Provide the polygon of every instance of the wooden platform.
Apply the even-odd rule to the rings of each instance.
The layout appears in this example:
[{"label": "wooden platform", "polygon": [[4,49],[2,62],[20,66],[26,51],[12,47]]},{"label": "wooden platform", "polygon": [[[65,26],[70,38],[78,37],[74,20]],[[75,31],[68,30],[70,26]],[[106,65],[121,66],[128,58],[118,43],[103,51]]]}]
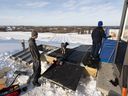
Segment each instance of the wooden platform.
[{"label": "wooden platform", "polygon": [[92,76],[92,77],[96,78],[98,70],[95,68],[90,67],[86,66],[84,66],[84,74],[88,76]]},{"label": "wooden platform", "polygon": [[112,64],[108,63],[103,63],[101,64],[101,68],[98,72],[97,77],[97,86],[98,90],[102,92],[104,95],[105,96],[121,96],[120,93],[121,95],[121,91],[119,86],[116,87],[112,85],[109,81],[112,80],[116,79],[115,78],[113,75],[113,68]]}]

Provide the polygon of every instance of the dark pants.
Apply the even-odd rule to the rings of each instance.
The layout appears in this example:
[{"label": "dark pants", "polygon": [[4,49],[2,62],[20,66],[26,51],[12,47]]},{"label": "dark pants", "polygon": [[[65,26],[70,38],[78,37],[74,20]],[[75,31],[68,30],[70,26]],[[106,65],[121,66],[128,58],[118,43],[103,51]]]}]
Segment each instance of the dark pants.
[{"label": "dark pants", "polygon": [[101,43],[93,43],[92,48],[92,52],[91,53],[93,58],[95,59],[99,59],[99,51],[101,47]]},{"label": "dark pants", "polygon": [[33,83],[37,83],[39,78],[40,78],[41,74],[41,64],[40,60],[33,60],[33,73],[30,77],[29,79],[31,79],[29,80],[33,79]]}]

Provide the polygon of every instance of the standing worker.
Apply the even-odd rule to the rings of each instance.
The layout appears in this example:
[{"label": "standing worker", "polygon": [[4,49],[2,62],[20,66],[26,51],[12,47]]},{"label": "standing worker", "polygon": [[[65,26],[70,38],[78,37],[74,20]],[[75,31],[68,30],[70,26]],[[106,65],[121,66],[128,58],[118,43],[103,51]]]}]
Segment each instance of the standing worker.
[{"label": "standing worker", "polygon": [[21,44],[24,51],[25,49],[25,40],[23,40],[25,39],[21,40]]},{"label": "standing worker", "polygon": [[101,47],[102,42],[102,38],[107,38],[112,36],[109,36],[107,37],[104,30],[102,26],[103,26],[103,22],[101,21],[98,22],[98,27],[97,27],[93,30],[91,35],[92,37],[92,49],[91,56],[92,54],[92,59],[98,61],[100,60],[99,55],[99,51]]},{"label": "standing worker", "polygon": [[41,85],[38,81],[39,77],[40,79],[41,73],[41,67],[40,54],[38,48],[36,44],[35,39],[37,39],[38,35],[39,34],[35,31],[34,30],[31,34],[31,38],[28,40],[29,44],[29,47],[32,59],[33,63],[33,72],[32,76],[30,76],[27,82],[28,83],[30,83],[31,80],[33,84],[35,86],[40,86]]}]

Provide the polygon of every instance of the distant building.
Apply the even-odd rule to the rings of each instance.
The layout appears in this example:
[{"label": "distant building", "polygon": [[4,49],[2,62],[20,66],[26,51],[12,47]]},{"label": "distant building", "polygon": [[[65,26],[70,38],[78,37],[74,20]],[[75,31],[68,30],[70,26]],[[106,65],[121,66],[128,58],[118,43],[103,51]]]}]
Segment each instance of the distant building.
[{"label": "distant building", "polygon": [[12,31],[16,29],[16,27],[14,25],[12,28]]},{"label": "distant building", "polygon": [[10,27],[6,27],[6,31],[12,31],[12,28]]},{"label": "distant building", "polygon": [[6,27],[2,26],[0,27],[0,31],[6,32],[4,31],[6,31]]}]

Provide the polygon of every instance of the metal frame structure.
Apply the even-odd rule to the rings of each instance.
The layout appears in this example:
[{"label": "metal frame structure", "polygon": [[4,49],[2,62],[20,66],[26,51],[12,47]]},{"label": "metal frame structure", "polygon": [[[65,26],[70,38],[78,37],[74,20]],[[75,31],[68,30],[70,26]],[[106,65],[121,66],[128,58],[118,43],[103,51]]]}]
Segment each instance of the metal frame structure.
[{"label": "metal frame structure", "polygon": [[[123,38],[124,33],[126,30],[125,29],[127,24],[126,24],[128,21],[128,0],[125,0],[124,3],[123,11],[120,25],[120,29],[118,37],[118,42],[115,53],[114,64],[114,74],[118,80],[119,82],[119,84],[122,90],[122,96],[127,96],[127,85],[128,79],[127,81],[128,75],[128,38]],[[120,68],[119,65],[116,63],[117,55],[121,55],[116,53],[118,52],[117,51],[119,50],[119,43],[123,41],[124,43],[125,41],[126,47],[124,57],[123,63]],[[122,50],[121,48],[120,50]]]}]

